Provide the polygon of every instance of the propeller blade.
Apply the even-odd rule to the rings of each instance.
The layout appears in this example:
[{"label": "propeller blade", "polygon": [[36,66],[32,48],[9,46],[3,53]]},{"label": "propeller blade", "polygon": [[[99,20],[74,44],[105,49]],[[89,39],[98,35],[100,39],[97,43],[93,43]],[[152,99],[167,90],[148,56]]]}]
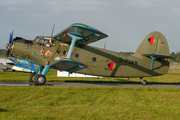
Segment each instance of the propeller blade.
[{"label": "propeller blade", "polygon": [[12,32],[10,31],[9,44],[12,44],[13,34],[14,30],[13,28]]},{"label": "propeller blade", "polygon": [[11,39],[10,44],[12,44],[13,37],[14,29],[14,27],[11,34]]},{"label": "propeller blade", "polygon": [[12,35],[11,30],[10,32],[9,43],[8,41],[9,45],[11,43]]},{"label": "propeller blade", "polygon": [[9,41],[6,46],[7,50],[8,49],[6,54],[6,58],[8,58],[10,51],[13,39],[13,37],[14,27],[11,33],[11,30],[10,33]]}]

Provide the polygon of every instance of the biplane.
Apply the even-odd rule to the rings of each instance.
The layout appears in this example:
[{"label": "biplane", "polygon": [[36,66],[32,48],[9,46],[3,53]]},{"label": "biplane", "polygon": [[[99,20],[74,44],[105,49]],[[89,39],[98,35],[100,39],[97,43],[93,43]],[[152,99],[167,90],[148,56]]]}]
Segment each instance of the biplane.
[{"label": "biplane", "polygon": [[128,55],[107,50],[87,45],[93,42],[95,42],[109,36],[95,28],[94,28],[84,24],[75,23],[58,33],[53,35],[54,26],[52,31],[51,36],[38,36],[33,40],[27,40],[23,38],[19,37],[13,38],[13,32],[10,33],[9,43],[5,46],[8,50],[7,55],[20,59],[19,63],[24,64],[24,63],[29,64],[33,63],[38,65],[37,73],[32,73],[29,78],[29,82],[33,82],[37,85],[44,85],[46,82],[46,75],[51,68],[56,69],[62,71],[67,71],[69,74],[74,73],[80,73],[89,75],[104,76],[109,77],[128,78],[132,78],[136,77],[140,78],[142,84],[146,86],[147,81],[142,79],[145,77],[157,76],[162,75],[167,73],[169,69],[169,63],[168,58],[171,58],[169,53],[169,49],[167,41],[163,34],[159,32],[152,32],[147,35],[133,55]]}]

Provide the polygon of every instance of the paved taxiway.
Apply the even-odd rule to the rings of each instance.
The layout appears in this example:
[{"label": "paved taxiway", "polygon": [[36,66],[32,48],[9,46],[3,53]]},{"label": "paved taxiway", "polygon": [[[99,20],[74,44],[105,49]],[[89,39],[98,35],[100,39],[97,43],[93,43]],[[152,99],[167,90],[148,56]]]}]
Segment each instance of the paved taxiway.
[{"label": "paved taxiway", "polygon": [[[93,82],[48,82],[44,85],[46,86],[50,86],[65,87],[141,87],[145,88],[149,87],[158,88],[180,88],[180,84],[154,84],[150,83],[146,85],[141,85],[141,83],[109,83]],[[27,83],[29,82],[14,82],[0,81],[0,86],[2,85],[19,86],[31,86],[32,84]]]}]

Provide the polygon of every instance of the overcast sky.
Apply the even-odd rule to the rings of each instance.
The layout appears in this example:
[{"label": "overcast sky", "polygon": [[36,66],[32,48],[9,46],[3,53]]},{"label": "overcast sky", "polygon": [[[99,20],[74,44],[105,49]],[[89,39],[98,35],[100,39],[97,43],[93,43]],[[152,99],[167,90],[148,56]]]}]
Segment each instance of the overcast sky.
[{"label": "overcast sky", "polygon": [[50,36],[52,29],[54,23],[55,25],[54,35],[70,25],[74,23],[83,23],[100,30],[110,36],[97,42],[91,44],[91,45],[102,48],[104,47],[104,43],[106,42],[106,49],[115,51],[130,52],[128,51],[135,52],[137,48],[140,44],[146,35],[153,31],[158,31],[164,34],[169,44],[170,52],[175,52],[180,51],[180,0],[0,0],[0,43],[0,49],[5,49],[5,45],[9,39],[9,35],[10,31],[14,28],[14,37],[19,36],[29,40],[33,39],[37,36]]}]

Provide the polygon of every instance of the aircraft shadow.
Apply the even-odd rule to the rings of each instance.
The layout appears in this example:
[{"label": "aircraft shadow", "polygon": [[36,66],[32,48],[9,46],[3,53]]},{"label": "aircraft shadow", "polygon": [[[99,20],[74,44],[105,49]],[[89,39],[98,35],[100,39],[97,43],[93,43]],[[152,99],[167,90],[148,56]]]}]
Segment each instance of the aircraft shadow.
[{"label": "aircraft shadow", "polygon": [[[70,82],[85,83],[96,83],[94,84],[98,83],[96,84],[101,83],[111,83],[109,84],[113,83],[114,84],[115,83],[120,84],[118,83],[123,84],[141,84],[141,83],[140,79],[139,81],[134,81],[129,79],[125,80],[126,79],[116,78],[118,79],[113,79],[117,81],[113,81],[109,80],[110,81],[106,80],[101,79],[103,80],[98,80],[88,81],[87,79],[87,81],[83,79],[77,80],[66,80],[63,82]],[[154,82],[148,81],[147,80],[148,83],[146,84],[151,85],[156,85],[154,84],[161,85],[180,85],[180,82],[171,82],[173,83],[165,82],[156,82],[152,81]]]},{"label": "aircraft shadow", "polygon": [[125,83],[129,82],[127,83],[131,82],[130,83],[134,82],[135,83],[139,83],[134,81],[129,80],[119,79],[114,79],[118,81],[106,80],[108,79],[104,80],[103,79],[88,81],[90,80],[81,79],[77,79],[79,80],[66,80],[63,82],[85,82],[92,83],[90,82],[103,83]]},{"label": "aircraft shadow", "polygon": [[7,112],[9,110],[7,110],[0,108],[0,112]]}]

